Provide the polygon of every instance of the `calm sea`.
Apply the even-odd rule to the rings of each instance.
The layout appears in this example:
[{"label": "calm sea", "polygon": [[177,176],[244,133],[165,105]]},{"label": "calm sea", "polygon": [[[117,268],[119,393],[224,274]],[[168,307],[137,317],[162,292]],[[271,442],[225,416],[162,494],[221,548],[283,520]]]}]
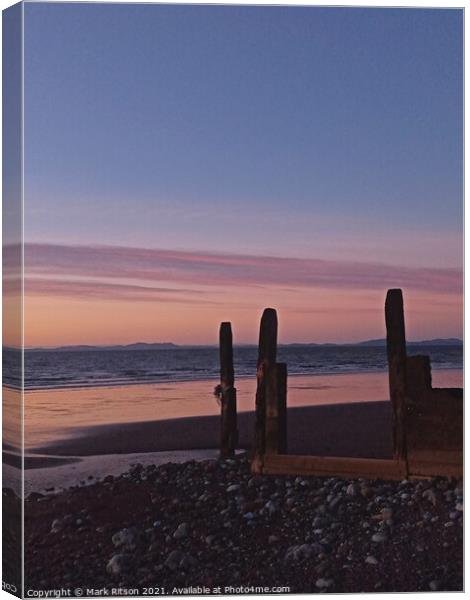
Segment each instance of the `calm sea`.
[{"label": "calm sea", "polygon": [[[133,384],[189,381],[196,381],[217,378],[219,374],[218,349],[209,347],[148,350],[25,351],[25,388],[31,390],[126,385]],[[287,363],[290,375],[309,375],[372,372],[384,371],[387,367],[385,347],[348,346],[334,347],[315,346],[281,347],[278,352],[278,360]],[[430,355],[433,369],[461,369],[463,365],[463,350],[461,346],[410,346],[408,354],[425,354]],[[254,376],[256,369],[257,348],[253,347],[235,347],[234,358],[236,377]],[[4,384],[11,387],[18,387],[19,352],[10,350],[3,350]]]}]

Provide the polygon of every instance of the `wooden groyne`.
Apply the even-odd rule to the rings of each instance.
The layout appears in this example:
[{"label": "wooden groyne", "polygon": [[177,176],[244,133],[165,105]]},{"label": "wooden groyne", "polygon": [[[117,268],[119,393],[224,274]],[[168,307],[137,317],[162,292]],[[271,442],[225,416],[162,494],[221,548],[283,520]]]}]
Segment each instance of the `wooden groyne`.
[{"label": "wooden groyne", "polygon": [[[461,477],[463,472],[463,388],[432,388],[429,356],[407,356],[403,296],[401,289],[390,289],[387,293],[385,305],[389,386],[393,418],[390,424],[393,436],[393,456],[389,459],[289,455],[287,449],[287,364],[277,362],[277,344],[278,322],[276,311],[272,308],[266,308],[261,317],[257,366],[257,385],[255,401],[255,424],[252,469],[254,473],[312,475],[396,479],[435,476]],[[236,421],[236,392],[234,385],[232,335],[230,323],[222,323],[220,333],[222,429],[221,442],[221,456],[233,455],[238,437]],[[312,437],[318,424],[312,423]]]},{"label": "wooden groyne", "polygon": [[237,417],[237,408],[235,380],[233,361],[233,340],[231,326],[230,322],[222,322],[220,328],[219,337],[220,359],[220,379],[219,394],[221,405],[221,442],[220,451],[221,457],[229,457],[234,455],[238,440]]}]

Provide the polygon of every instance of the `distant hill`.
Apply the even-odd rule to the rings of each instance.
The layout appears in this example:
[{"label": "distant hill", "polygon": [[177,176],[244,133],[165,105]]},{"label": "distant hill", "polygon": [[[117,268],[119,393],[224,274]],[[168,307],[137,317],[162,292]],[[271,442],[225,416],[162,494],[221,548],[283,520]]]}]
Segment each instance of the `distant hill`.
[{"label": "distant hill", "polygon": [[61,352],[96,351],[104,350],[113,351],[145,350],[151,350],[174,349],[180,347],[177,345],[169,342],[167,343],[144,343],[136,343],[125,345],[97,346],[88,345],[66,346],[62,346],[51,348],[32,348],[27,350],[32,351],[57,351]]},{"label": "distant hill", "polygon": [[[407,341],[407,346],[458,346],[463,345],[463,341],[457,338],[438,338],[436,339],[427,340],[419,341]],[[375,339],[364,341],[354,345],[370,347],[382,347],[386,346],[386,339]]]},{"label": "distant hill", "polygon": [[[216,345],[178,345],[170,342],[158,343],[148,343],[141,342],[125,345],[97,346],[90,345],[62,346],[51,348],[28,348],[27,350],[32,352],[45,351],[69,352],[90,351],[120,351],[161,350],[201,348],[216,348]],[[326,347],[344,347],[348,346],[371,347],[386,347],[386,341],[384,337],[383,339],[375,339],[354,343],[341,344],[329,343],[301,343],[279,344],[279,347],[289,348]],[[463,346],[463,341],[457,338],[439,338],[428,340],[407,342],[408,347],[435,346]],[[256,348],[256,344],[242,344],[237,347]],[[11,348],[4,347],[5,351]]]}]

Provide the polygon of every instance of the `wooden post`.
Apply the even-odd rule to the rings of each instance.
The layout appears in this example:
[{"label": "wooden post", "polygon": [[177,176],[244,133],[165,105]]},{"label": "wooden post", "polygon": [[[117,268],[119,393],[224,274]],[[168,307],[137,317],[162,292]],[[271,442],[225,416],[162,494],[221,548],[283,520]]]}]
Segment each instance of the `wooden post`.
[{"label": "wooden post", "polygon": [[275,365],[268,367],[266,382],[266,408],[265,449],[266,453],[273,454],[285,454],[287,450],[287,422],[286,424],[287,410],[286,402],[287,396],[287,365],[284,363],[276,363]]},{"label": "wooden post", "polygon": [[233,456],[238,442],[237,419],[236,390],[234,384],[233,347],[231,324],[228,322],[222,322],[220,328],[219,340],[220,358],[220,389],[221,411],[221,442],[220,453],[221,457],[228,457]]},{"label": "wooden post", "polygon": [[407,400],[409,404],[418,405],[424,405],[429,398],[432,391],[432,384],[430,358],[424,355],[407,356],[406,371]]},{"label": "wooden post", "polygon": [[254,463],[253,468],[257,471],[257,466],[265,452],[266,414],[266,401],[267,381],[269,369],[275,366],[276,362],[277,348],[277,333],[278,329],[277,314],[274,308],[266,308],[263,313],[260,324],[259,343],[257,367],[257,385],[255,411],[255,432],[254,455]]},{"label": "wooden post", "polygon": [[406,413],[406,343],[402,291],[398,289],[390,289],[387,293],[385,308],[385,314],[387,334],[387,350],[389,373],[390,398],[392,403],[393,413],[393,427],[394,457],[398,460],[406,462],[407,455],[406,450],[406,427],[405,423]]}]

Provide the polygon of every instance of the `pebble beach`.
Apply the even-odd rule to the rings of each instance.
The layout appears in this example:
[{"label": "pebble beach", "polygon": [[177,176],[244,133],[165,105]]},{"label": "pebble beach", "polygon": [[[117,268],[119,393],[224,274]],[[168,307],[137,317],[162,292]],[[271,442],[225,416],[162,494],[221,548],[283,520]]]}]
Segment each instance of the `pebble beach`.
[{"label": "pebble beach", "polygon": [[26,501],[25,524],[27,573],[26,590],[59,588],[83,594],[86,588],[108,590],[127,589],[129,594],[146,593],[153,595],[184,593],[212,593],[219,588],[238,593],[268,589],[275,593],[329,592],[456,591],[463,588],[463,482],[440,479],[397,482],[278,476],[252,476],[246,454],[230,460],[205,460],[144,466],[139,464],[120,476],[108,476],[87,486],[76,486],[57,494],[47,495],[32,492]]}]

